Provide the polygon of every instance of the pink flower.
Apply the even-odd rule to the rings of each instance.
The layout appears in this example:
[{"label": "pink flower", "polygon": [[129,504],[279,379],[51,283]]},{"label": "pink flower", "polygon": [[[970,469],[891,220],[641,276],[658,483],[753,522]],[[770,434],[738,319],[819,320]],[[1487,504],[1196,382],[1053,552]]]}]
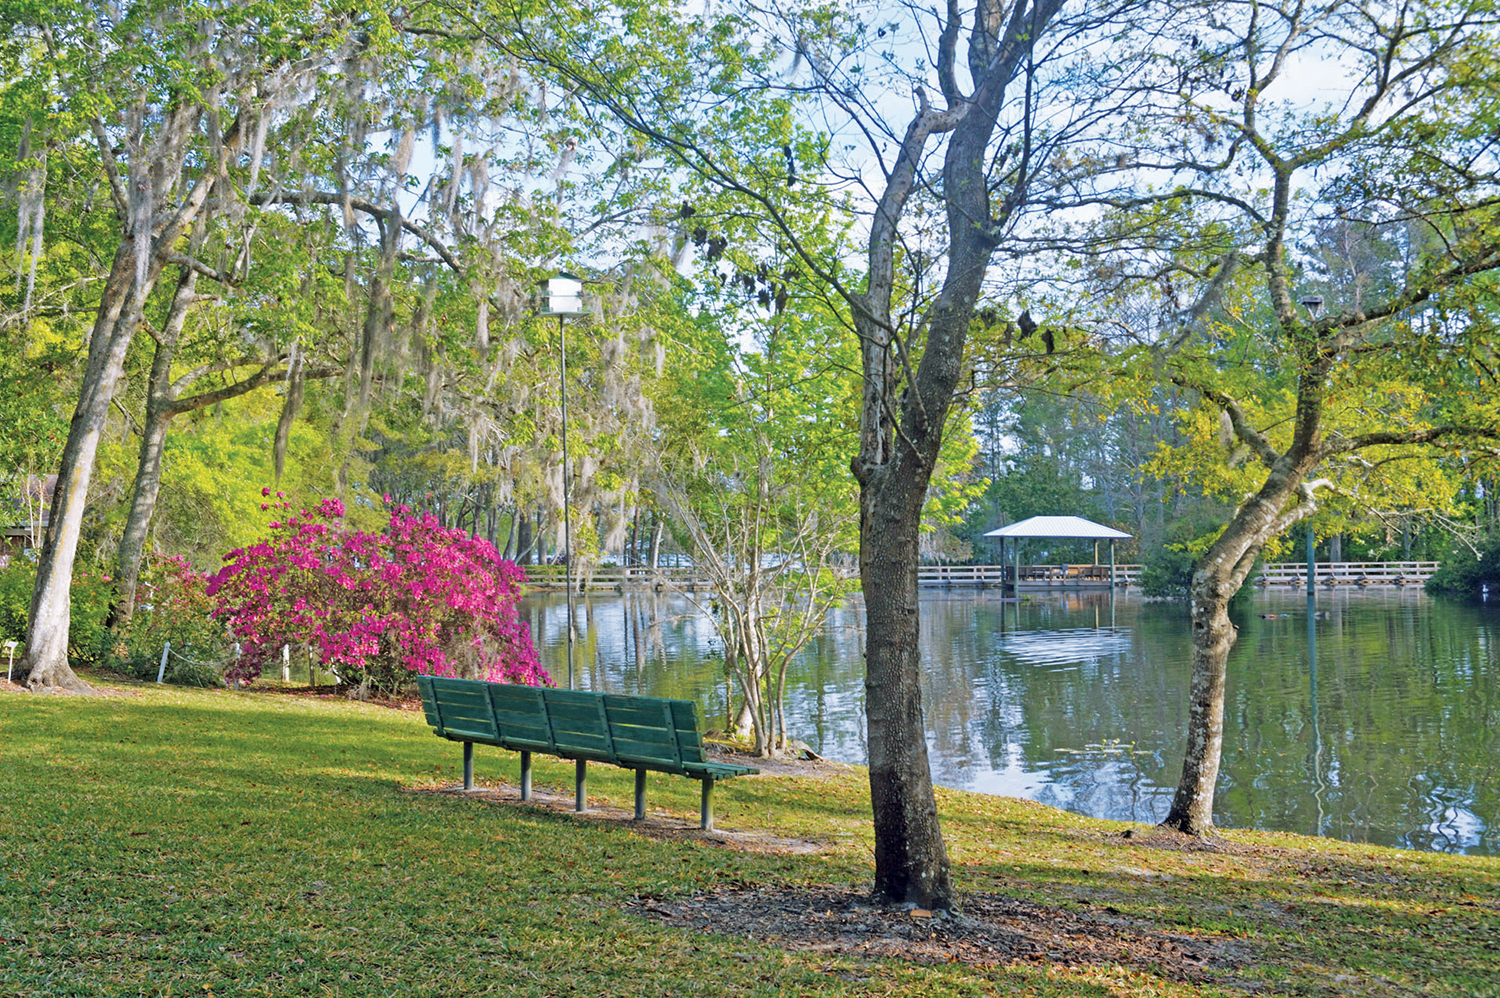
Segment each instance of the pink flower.
[{"label": "pink flower", "polygon": [[234,628],[246,651],[235,668],[242,677],[252,676],[288,642],[307,645],[324,663],[336,663],[357,682],[361,676],[388,684],[406,670],[439,675],[473,674],[530,683],[550,683],[536,656],[528,629],[515,610],[522,572],[510,563],[500,561],[489,544],[440,527],[432,515],[394,508],[386,532],[371,534],[342,524],[343,503],[332,497],[319,503],[320,522],[290,521],[272,524],[270,538],[226,556],[224,568],[206,582],[217,616]]}]

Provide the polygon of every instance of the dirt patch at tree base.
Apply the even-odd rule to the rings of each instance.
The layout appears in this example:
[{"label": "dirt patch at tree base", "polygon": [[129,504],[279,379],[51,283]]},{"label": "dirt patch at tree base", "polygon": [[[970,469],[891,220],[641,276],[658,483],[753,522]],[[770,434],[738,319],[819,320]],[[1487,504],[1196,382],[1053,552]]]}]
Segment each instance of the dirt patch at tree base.
[{"label": "dirt patch at tree base", "polygon": [[45,687],[33,691],[29,686],[7,681],[0,676],[0,693],[34,694],[38,695],[71,697],[79,696],[120,697],[135,697],[140,695],[135,691],[111,688],[90,684],[91,692],[84,692],[59,686]]},{"label": "dirt patch at tree base", "polygon": [[1111,908],[1085,913],[988,893],[965,894],[961,899],[961,913],[955,915],[873,905],[867,896],[851,889],[827,888],[716,889],[681,899],[642,899],[627,903],[627,910],[669,926],[779,944],[792,951],[812,951],[864,958],[896,958],[925,963],[959,962],[974,966],[1040,965],[1071,966],[1131,966],[1175,981],[1201,982],[1212,971],[1244,965],[1240,944],[1158,931]]},{"label": "dirt patch at tree base", "polygon": [[1248,845],[1211,835],[1198,837],[1160,826],[1153,826],[1141,829],[1128,829],[1121,833],[1106,833],[1102,838],[1114,844],[1173,852],[1207,853],[1229,855],[1251,855],[1262,854],[1272,851],[1265,847]]}]

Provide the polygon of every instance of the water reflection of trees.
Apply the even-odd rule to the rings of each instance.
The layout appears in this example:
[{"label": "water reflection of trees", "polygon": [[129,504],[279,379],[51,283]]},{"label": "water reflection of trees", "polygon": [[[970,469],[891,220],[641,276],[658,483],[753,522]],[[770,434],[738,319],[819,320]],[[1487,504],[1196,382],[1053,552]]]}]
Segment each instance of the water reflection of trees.
[{"label": "water reflection of trees", "polygon": [[[1230,661],[1224,761],[1216,821],[1227,826],[1275,828],[1416,847],[1500,853],[1500,622],[1493,611],[1436,603],[1416,593],[1319,593],[1317,621],[1317,713],[1313,712],[1305,598],[1295,593],[1258,593],[1236,621],[1242,633]],[[1181,762],[1190,651],[1185,607],[1120,600],[1111,627],[1108,594],[1020,605],[977,594],[932,598],[923,602],[924,701],[935,781],[941,784],[1018,794],[1099,816],[1151,821],[1163,814]],[[695,699],[712,724],[722,724],[728,698],[712,627],[680,599],[644,590],[584,600],[578,657],[585,688]],[[790,731],[830,758],[862,761],[864,724],[860,606],[837,611],[793,667],[787,704]],[[529,599],[525,608],[549,670],[566,669],[561,597]],[[1260,613],[1287,613],[1288,617],[1264,621]]]}]

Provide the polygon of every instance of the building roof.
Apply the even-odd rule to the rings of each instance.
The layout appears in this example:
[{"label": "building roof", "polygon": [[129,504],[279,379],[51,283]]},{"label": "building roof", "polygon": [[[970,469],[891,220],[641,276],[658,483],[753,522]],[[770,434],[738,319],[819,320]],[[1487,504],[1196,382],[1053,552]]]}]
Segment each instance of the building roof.
[{"label": "building roof", "polygon": [[1130,538],[1132,535],[1077,516],[1037,516],[985,533],[985,537],[1018,538],[1058,538],[1119,539]]}]

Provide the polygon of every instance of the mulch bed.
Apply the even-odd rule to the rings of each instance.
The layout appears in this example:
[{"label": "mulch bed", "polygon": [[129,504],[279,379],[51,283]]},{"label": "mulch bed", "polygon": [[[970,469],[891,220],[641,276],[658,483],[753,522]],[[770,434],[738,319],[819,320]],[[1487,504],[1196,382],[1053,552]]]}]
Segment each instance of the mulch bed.
[{"label": "mulch bed", "polygon": [[1226,942],[1158,931],[1109,907],[1091,911],[1069,910],[990,893],[964,894],[959,915],[873,906],[866,895],[847,888],[754,888],[714,890],[682,899],[638,899],[627,904],[629,911],[670,926],[775,943],[794,951],[812,951],[866,958],[898,958],[924,963],[959,962],[975,966],[1036,965],[1128,965],[1179,981],[1202,982],[1212,969],[1240,966],[1244,959]]}]

